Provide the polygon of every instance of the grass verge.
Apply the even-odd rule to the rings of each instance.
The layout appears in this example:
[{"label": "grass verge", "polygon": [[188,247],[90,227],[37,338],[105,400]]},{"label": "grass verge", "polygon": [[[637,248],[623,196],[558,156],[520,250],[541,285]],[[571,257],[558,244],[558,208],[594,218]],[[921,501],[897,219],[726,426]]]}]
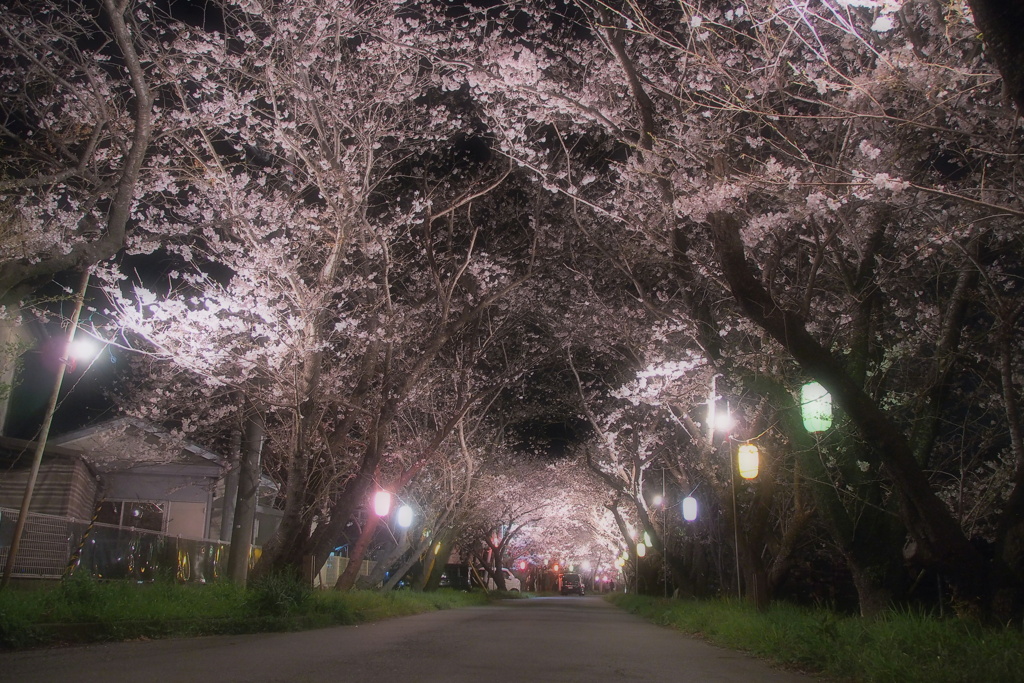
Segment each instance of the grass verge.
[{"label": "grass verge", "polygon": [[290,579],[268,578],[246,589],[226,582],[203,585],[180,585],[173,582],[138,584],[131,582],[99,582],[88,579],[66,581],[51,588],[20,589],[13,586],[0,592],[0,649],[15,649],[55,645],[165,637],[286,631],[354,624],[444,609],[480,605],[509,594],[466,593],[444,590],[429,593],[356,591],[352,592],[314,591]]},{"label": "grass verge", "polygon": [[741,650],[792,669],[820,674],[832,680],[880,683],[964,683],[982,681],[998,683],[1024,680],[1024,635],[1017,629],[994,629],[957,619],[940,619],[908,612],[895,612],[878,619],[839,616],[832,612],[776,603],[764,613],[737,601],[668,600],[649,597],[617,594],[609,598],[614,604],[649,620],[697,636],[718,645]]}]

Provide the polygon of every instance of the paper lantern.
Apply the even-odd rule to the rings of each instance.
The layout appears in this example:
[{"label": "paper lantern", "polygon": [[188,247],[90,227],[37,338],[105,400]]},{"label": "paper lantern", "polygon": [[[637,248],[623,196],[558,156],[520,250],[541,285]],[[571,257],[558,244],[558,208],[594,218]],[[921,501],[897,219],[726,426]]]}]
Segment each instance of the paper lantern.
[{"label": "paper lantern", "polygon": [[683,518],[687,521],[695,521],[698,515],[698,503],[696,499],[689,495],[688,497],[684,498],[682,504],[682,508]]},{"label": "paper lantern", "polygon": [[377,516],[383,517],[389,514],[391,502],[391,494],[386,491],[377,491],[374,496],[374,511]]},{"label": "paper lantern", "polygon": [[804,427],[809,432],[821,432],[830,428],[832,421],[832,404],[830,395],[818,382],[811,382],[801,386],[801,410]]},{"label": "paper lantern", "polygon": [[400,527],[407,528],[412,524],[413,518],[413,509],[408,505],[403,505],[398,509],[397,522]]},{"label": "paper lantern", "polygon": [[757,446],[747,443],[739,445],[737,457],[739,475],[745,479],[753,479],[757,477],[759,468],[759,452]]}]

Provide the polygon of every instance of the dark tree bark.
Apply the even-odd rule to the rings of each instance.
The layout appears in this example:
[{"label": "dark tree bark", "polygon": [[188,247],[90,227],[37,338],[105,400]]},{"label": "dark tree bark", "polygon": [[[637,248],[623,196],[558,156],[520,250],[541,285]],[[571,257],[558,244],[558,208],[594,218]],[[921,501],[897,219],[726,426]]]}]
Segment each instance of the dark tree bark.
[{"label": "dark tree bark", "polygon": [[258,405],[248,399],[245,403],[244,430],[242,437],[236,498],[232,519],[230,547],[228,561],[228,574],[232,581],[244,585],[247,579],[249,558],[251,553],[261,471],[261,458],[265,429],[262,411]]},{"label": "dark tree bark", "polygon": [[1024,115],[1024,3],[1019,0],[968,0],[977,26],[982,32],[982,38],[995,64],[1003,78],[1007,95],[1016,106],[1019,114]]}]

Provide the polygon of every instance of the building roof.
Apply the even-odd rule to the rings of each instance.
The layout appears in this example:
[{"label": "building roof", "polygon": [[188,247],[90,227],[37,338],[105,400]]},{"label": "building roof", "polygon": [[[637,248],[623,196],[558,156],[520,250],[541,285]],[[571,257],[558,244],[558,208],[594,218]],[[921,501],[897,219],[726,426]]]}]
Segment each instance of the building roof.
[{"label": "building roof", "polygon": [[53,444],[69,451],[85,454],[88,461],[101,471],[108,471],[143,465],[185,465],[222,467],[223,458],[189,441],[184,435],[176,434],[140,419],[132,417],[121,417],[52,438]]}]

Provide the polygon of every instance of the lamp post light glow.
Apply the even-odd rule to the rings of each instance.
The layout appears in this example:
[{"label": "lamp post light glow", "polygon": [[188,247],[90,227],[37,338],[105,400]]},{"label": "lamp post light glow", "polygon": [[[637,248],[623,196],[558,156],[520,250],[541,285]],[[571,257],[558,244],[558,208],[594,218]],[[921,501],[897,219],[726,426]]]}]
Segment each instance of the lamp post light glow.
[{"label": "lamp post light glow", "polygon": [[412,525],[413,517],[413,509],[408,505],[402,505],[399,509],[397,515],[397,522],[400,527],[407,528]]},{"label": "lamp post light glow", "polygon": [[377,516],[382,517],[387,516],[390,510],[391,502],[391,493],[382,490],[375,493],[373,502],[374,506],[374,511]]},{"label": "lamp post light glow", "polygon": [[646,556],[646,547],[647,547],[645,543],[641,541],[642,542],[638,542],[636,548],[637,556],[641,558]]},{"label": "lamp post light glow", "polygon": [[811,433],[825,431],[830,428],[832,421],[832,403],[830,394],[818,382],[811,382],[802,386],[800,399],[802,419],[806,430]]},{"label": "lamp post light glow", "polygon": [[725,412],[721,412],[712,408],[709,412],[709,419],[713,427],[714,431],[723,434],[729,434],[734,426],[735,422],[732,416],[731,411],[727,408]]},{"label": "lamp post light glow", "polygon": [[90,361],[94,359],[98,353],[98,346],[92,339],[85,337],[77,337],[68,348],[68,358],[80,361]]},{"label": "lamp post light glow", "polygon": [[698,503],[696,499],[690,495],[683,499],[682,510],[683,518],[687,521],[695,521],[698,515]]},{"label": "lamp post light glow", "polygon": [[759,452],[757,446],[749,443],[739,444],[737,456],[738,470],[741,477],[745,479],[753,479],[757,477],[759,469]]}]

